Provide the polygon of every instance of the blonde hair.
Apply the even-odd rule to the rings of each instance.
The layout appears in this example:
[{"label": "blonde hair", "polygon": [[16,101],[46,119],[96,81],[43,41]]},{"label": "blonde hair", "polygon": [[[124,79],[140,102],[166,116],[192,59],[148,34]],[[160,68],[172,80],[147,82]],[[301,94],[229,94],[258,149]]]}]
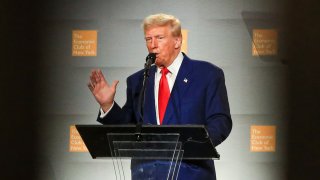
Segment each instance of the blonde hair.
[{"label": "blonde hair", "polygon": [[160,13],[159,14],[155,14],[147,16],[144,20],[142,26],[144,30],[144,32],[150,28],[160,26],[165,26],[169,25],[171,28],[172,35],[176,37],[179,36],[181,36],[181,25],[180,20],[175,17],[171,15]]}]

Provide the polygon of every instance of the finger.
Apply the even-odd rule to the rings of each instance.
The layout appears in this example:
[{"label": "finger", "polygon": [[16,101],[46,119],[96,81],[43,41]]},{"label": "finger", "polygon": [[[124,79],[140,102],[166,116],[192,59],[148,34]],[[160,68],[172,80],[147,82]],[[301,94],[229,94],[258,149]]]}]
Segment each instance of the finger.
[{"label": "finger", "polygon": [[90,78],[90,83],[93,84],[93,85],[97,83],[94,77],[94,75],[91,75]]},{"label": "finger", "polygon": [[98,77],[99,75],[100,81],[101,81],[105,82],[108,87],[110,86],[108,82],[105,78],[101,70],[99,68],[99,71],[97,71]]},{"label": "finger", "polygon": [[98,73],[99,69],[96,69],[94,72],[94,74],[93,78],[94,78],[96,83],[99,83],[100,81],[100,77]]},{"label": "finger", "polygon": [[93,89],[95,89],[97,86],[97,84],[91,82],[90,84]]},{"label": "finger", "polygon": [[91,92],[93,92],[94,88],[91,83],[88,83],[87,85]]},{"label": "finger", "polygon": [[116,89],[119,82],[119,80],[115,80],[112,85],[112,87]]},{"label": "finger", "polygon": [[98,70],[95,71],[95,76],[94,77],[96,82],[98,83],[102,80],[101,79],[99,75]]},{"label": "finger", "polygon": [[98,70],[94,69],[91,71],[91,75],[93,78],[96,74],[96,71]]},{"label": "finger", "polygon": [[92,84],[97,84],[96,77],[96,70],[92,70],[90,78]]},{"label": "finger", "polygon": [[99,69],[98,74],[101,79],[102,80],[106,82],[106,80],[101,70],[100,71]]}]

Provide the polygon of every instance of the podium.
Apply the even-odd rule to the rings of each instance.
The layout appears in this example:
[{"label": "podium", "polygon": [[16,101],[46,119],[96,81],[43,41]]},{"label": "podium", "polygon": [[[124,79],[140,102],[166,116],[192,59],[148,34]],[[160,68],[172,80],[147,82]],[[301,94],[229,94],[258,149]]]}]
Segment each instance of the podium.
[{"label": "podium", "polygon": [[[77,129],[89,151],[89,152],[93,159],[102,158],[108,158],[112,159],[116,177],[118,179],[131,179],[124,176],[122,161],[124,159],[131,159],[133,165],[131,168],[132,174],[135,174],[136,179],[152,179],[152,177],[160,172],[164,178],[162,179],[172,180],[176,180],[178,177],[180,165],[183,160],[215,159],[219,159],[220,156],[213,145],[205,126],[201,125],[142,125],[139,132],[137,133],[137,125],[76,125]],[[162,166],[161,167],[152,165],[155,161]]]}]

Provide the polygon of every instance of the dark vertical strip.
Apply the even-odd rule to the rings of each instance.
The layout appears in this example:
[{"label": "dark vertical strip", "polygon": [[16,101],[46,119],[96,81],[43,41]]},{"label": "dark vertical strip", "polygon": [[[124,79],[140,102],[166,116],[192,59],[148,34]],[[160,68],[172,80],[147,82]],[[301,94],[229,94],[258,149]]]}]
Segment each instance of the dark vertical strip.
[{"label": "dark vertical strip", "polygon": [[291,112],[289,122],[288,147],[288,179],[292,180],[311,179],[319,179],[320,175],[319,171],[320,163],[320,103],[320,49],[320,4],[318,0],[308,0],[304,1],[288,1],[287,18],[288,22],[287,27],[289,38],[287,43],[288,47],[290,82],[290,106]]},{"label": "dark vertical strip", "polygon": [[38,63],[37,52],[37,40],[36,13],[36,2],[30,1],[5,0],[1,2],[1,50],[0,57],[1,61],[0,70],[0,117],[1,121],[0,124],[1,168],[0,179],[35,179],[37,155],[37,116],[38,112],[37,101],[37,76]]}]

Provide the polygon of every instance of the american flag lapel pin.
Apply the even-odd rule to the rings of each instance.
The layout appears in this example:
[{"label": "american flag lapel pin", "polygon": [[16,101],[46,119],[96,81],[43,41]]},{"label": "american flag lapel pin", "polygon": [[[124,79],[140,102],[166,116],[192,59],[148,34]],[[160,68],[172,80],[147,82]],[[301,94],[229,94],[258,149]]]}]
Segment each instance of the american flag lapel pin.
[{"label": "american flag lapel pin", "polygon": [[186,78],[185,77],[183,81],[186,83],[188,82],[188,79]]}]

